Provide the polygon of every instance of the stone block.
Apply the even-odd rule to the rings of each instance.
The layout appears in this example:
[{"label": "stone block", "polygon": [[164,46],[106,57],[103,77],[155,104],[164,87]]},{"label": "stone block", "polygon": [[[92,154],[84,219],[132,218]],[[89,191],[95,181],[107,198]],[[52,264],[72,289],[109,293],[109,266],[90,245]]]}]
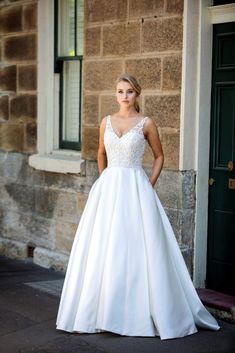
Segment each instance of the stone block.
[{"label": "stone block", "polygon": [[56,190],[51,190],[47,188],[41,187],[36,187],[35,190],[35,210],[37,214],[38,215],[45,218],[50,219],[54,217],[54,213],[58,197],[59,192]]},{"label": "stone block", "polygon": [[123,20],[126,18],[127,14],[127,6],[128,2],[125,0],[108,1],[106,0],[89,0],[85,1],[85,18],[87,22],[101,22],[113,20]]},{"label": "stone block", "polygon": [[181,76],[182,60],[181,56],[171,55],[173,56],[168,57],[164,57],[163,62],[163,82],[162,86],[163,90],[176,90],[181,88]]},{"label": "stone block", "polygon": [[182,14],[183,12],[184,4],[184,0],[167,0],[166,3],[166,12],[168,13],[175,14],[179,14],[177,13]]},{"label": "stone block", "polygon": [[24,242],[15,241],[3,238],[0,238],[0,255],[15,259],[25,259],[27,256],[27,244],[23,243]]},{"label": "stone block", "polygon": [[33,4],[28,4],[23,7],[23,26],[24,30],[31,30],[36,29],[37,25],[37,4],[35,3]]},{"label": "stone block", "polygon": [[86,174],[88,177],[92,177],[97,178],[99,174],[98,170],[98,166],[97,162],[87,160],[86,163]]},{"label": "stone block", "polygon": [[77,194],[74,192],[64,192],[60,191],[62,192],[58,192],[58,196],[54,206],[54,219],[56,220],[60,220],[60,221],[64,220],[67,222],[74,223],[78,223],[78,218],[79,218],[77,210]]},{"label": "stone block", "polygon": [[179,132],[174,129],[162,129],[161,134],[161,141],[163,149],[164,155],[164,168],[175,170],[179,170]]},{"label": "stone block", "polygon": [[0,122],[2,122],[9,119],[9,98],[6,94],[5,96],[0,96]]},{"label": "stone block", "polygon": [[87,194],[79,193],[77,196],[77,208],[79,216],[81,216],[85,207],[87,200]]},{"label": "stone block", "polygon": [[102,118],[110,114],[111,115],[113,114],[119,110],[119,106],[116,100],[116,98],[114,94],[112,95],[101,95],[101,113],[99,119],[99,123],[101,122]]},{"label": "stone block", "polygon": [[164,10],[164,0],[150,0],[146,1],[140,0],[130,0],[129,9],[129,18],[136,17],[155,16],[153,15],[157,16],[162,15],[162,14]]},{"label": "stone block", "polygon": [[6,180],[9,182],[14,182],[18,180],[20,172],[25,169],[24,168],[23,163],[25,157],[22,153],[17,153],[0,150],[0,181],[1,179],[5,185]]},{"label": "stone block", "polygon": [[18,66],[18,91],[27,91],[36,90],[37,88],[37,70],[36,65],[21,65],[23,66]]},{"label": "stone block", "polygon": [[135,54],[140,52],[140,23],[136,22],[132,23],[127,22],[129,23],[123,24],[103,26],[103,55],[118,55],[118,56],[122,55],[126,55]]},{"label": "stone block", "polygon": [[165,207],[165,211],[172,227],[178,243],[182,242],[181,241],[181,222],[180,211],[175,209]]},{"label": "stone block", "polygon": [[35,210],[35,190],[33,186],[29,186],[25,184],[9,183],[5,184],[5,188],[10,197],[14,200],[17,205],[18,210],[23,213],[28,212],[34,212]]},{"label": "stone block", "polygon": [[22,31],[22,6],[15,6],[7,7],[7,6],[0,9],[0,33],[5,34],[5,33],[20,32]]},{"label": "stone block", "polygon": [[122,72],[122,64],[121,60],[108,60],[106,61],[90,61],[85,63],[85,79],[84,88],[87,90],[101,92],[99,91],[103,90],[115,89],[115,82]]},{"label": "stone block", "polygon": [[194,223],[195,214],[194,210],[183,210],[182,209],[181,214],[182,219],[180,227],[181,231],[181,244],[185,246],[190,246],[188,247],[193,248],[194,239],[194,235],[195,221]]},{"label": "stone block", "polygon": [[6,151],[16,151],[20,152],[23,151],[24,145],[24,128],[23,124],[1,123],[0,124],[0,148]]},{"label": "stone block", "polygon": [[158,127],[165,127],[180,128],[180,95],[163,95],[149,96],[145,96],[144,115],[154,118],[156,122]]},{"label": "stone block", "polygon": [[196,198],[196,176],[194,171],[193,170],[190,170],[183,172],[183,182],[182,186],[183,194],[183,201],[182,199],[184,209],[193,209],[195,208]]},{"label": "stone block", "polygon": [[97,126],[98,125],[99,109],[99,99],[98,95],[85,95],[84,97],[83,112],[84,120],[84,124],[89,124]]},{"label": "stone block", "polygon": [[126,60],[125,64],[126,72],[131,75],[138,78],[138,80],[143,90],[144,89],[160,89],[161,85],[161,59],[159,58],[144,58],[142,59]]},{"label": "stone block", "polygon": [[16,91],[16,66],[14,65],[10,66],[0,68],[0,87],[1,91]]},{"label": "stone block", "polygon": [[182,18],[162,18],[160,19],[144,21],[143,25],[142,48],[143,52],[153,52],[157,51],[157,52],[173,50],[182,50]]},{"label": "stone block", "polygon": [[181,247],[181,252],[183,256],[185,262],[188,270],[191,277],[192,279],[193,277],[193,249],[191,249],[187,247],[183,247],[182,249]]},{"label": "stone block", "polygon": [[99,128],[95,127],[84,126],[83,129],[83,135],[82,142],[83,140],[82,149],[82,158],[85,159],[91,160],[95,160],[97,159],[97,155],[99,142]]},{"label": "stone block", "polygon": [[101,32],[101,27],[94,27],[90,28],[87,28],[85,34],[85,55],[88,56],[99,56],[100,54],[100,50]]},{"label": "stone block", "polygon": [[36,35],[34,34],[25,34],[23,35],[13,36],[5,38],[3,42],[4,46],[4,57],[6,61],[11,61],[16,62],[14,61],[32,60],[36,60],[37,56],[37,46]]},{"label": "stone block", "polygon": [[37,99],[36,95],[22,94],[11,99],[10,104],[10,115],[11,119],[25,119],[29,118],[31,119],[35,119],[37,114]]},{"label": "stone block", "polygon": [[76,224],[58,221],[57,223],[56,221],[56,250],[57,250],[61,253],[69,254],[71,250],[73,242],[76,232],[78,225]]},{"label": "stone block", "polygon": [[25,127],[25,138],[24,151],[30,152],[34,152],[36,151],[37,133],[37,124],[35,123],[27,123]]},{"label": "stone block", "polygon": [[36,247],[34,251],[34,263],[45,268],[53,268],[56,270],[61,271],[65,271],[67,267],[67,265],[69,258],[67,255],[58,253],[58,252],[51,251],[45,248],[41,247]]},{"label": "stone block", "polygon": [[180,172],[163,169],[157,182],[155,188],[158,195],[164,207],[164,208],[173,209],[181,209],[182,207],[182,175]]}]

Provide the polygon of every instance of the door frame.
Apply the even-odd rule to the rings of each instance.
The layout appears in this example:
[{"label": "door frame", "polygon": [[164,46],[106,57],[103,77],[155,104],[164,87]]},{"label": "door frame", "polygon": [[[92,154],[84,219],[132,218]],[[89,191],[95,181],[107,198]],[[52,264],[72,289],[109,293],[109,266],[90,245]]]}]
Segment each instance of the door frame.
[{"label": "door frame", "polygon": [[235,22],[235,4],[231,4],[218,6],[212,6],[212,0],[201,0],[197,2],[190,0],[184,0],[184,20],[182,74],[181,108],[180,147],[180,170],[187,170],[192,169],[197,171],[196,188],[195,223],[194,254],[194,264],[193,279],[195,287],[205,287],[207,260],[208,211],[208,194],[209,164],[210,132],[211,106],[212,53],[213,29],[213,24],[220,23]]}]

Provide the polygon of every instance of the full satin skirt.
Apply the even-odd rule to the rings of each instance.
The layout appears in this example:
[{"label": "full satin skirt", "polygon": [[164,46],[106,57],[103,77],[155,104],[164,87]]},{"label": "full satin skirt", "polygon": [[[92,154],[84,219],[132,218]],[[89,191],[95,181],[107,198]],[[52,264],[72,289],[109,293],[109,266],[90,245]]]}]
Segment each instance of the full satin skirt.
[{"label": "full satin skirt", "polygon": [[56,325],[57,329],[73,332],[93,333],[107,331],[130,336],[158,336],[162,339],[181,337],[197,332],[196,326],[217,331],[219,327],[215,320],[202,304],[195,290],[174,234],[165,212],[155,191],[150,183],[144,170],[140,168],[108,167],[102,173],[92,186],[74,240],[63,287]]}]

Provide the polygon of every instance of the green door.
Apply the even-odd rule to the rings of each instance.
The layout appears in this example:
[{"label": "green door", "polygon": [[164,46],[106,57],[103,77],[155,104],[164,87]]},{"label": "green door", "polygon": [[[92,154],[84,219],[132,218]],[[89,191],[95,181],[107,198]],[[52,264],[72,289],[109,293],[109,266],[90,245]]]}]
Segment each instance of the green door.
[{"label": "green door", "polygon": [[212,83],[211,118],[210,155],[209,188],[209,208],[208,239],[207,274],[206,287],[212,289],[226,293],[235,295],[235,22],[214,25],[213,30],[213,60]]}]

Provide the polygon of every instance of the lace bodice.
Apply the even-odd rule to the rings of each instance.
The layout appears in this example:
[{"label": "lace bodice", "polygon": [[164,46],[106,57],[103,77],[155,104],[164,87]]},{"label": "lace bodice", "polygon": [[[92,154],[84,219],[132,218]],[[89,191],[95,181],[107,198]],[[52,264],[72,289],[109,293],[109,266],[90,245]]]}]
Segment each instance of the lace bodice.
[{"label": "lace bodice", "polygon": [[146,140],[143,133],[143,128],[144,124],[148,117],[143,118],[143,119],[127,132],[120,137],[116,134],[112,127],[110,115],[106,116],[106,125],[104,137],[104,143],[107,155],[108,167],[114,166],[134,168],[140,168],[142,165],[142,161],[144,153],[145,148]]}]

